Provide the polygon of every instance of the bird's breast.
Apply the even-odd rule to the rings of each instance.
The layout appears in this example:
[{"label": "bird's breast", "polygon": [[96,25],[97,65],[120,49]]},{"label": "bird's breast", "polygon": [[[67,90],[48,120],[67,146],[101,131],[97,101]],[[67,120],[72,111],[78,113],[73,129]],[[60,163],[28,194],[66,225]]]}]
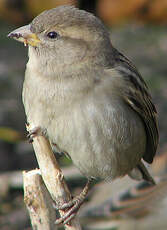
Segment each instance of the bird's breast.
[{"label": "bird's breast", "polygon": [[113,178],[126,174],[139,162],[145,150],[145,144],[146,140],[144,127],[138,115],[125,105],[117,95],[106,93],[105,90],[101,91],[78,94],[74,92],[71,97],[71,89],[68,94],[66,90],[57,86],[51,81],[45,81],[41,82],[39,76],[32,76],[29,71],[27,71],[23,89],[23,100],[28,122],[40,127],[46,129],[48,137],[52,143],[58,146],[60,150],[68,153],[77,167],[88,177]]}]

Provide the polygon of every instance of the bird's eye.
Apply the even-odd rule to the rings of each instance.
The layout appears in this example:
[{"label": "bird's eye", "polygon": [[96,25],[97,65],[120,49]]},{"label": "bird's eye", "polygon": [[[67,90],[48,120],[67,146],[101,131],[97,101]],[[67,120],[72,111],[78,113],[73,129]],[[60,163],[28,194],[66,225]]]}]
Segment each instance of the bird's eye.
[{"label": "bird's eye", "polygon": [[50,38],[53,39],[54,39],[58,37],[58,33],[54,31],[50,32],[46,35]]}]

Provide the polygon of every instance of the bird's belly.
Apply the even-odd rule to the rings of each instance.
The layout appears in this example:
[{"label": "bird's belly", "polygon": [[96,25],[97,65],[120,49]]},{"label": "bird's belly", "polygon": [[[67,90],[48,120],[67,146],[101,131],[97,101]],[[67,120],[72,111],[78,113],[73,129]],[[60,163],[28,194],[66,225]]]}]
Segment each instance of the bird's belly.
[{"label": "bird's belly", "polygon": [[[93,106],[88,103],[85,107],[79,105],[72,109],[67,110],[60,116],[53,120],[48,127],[48,135],[51,141],[57,145],[61,150],[68,153],[75,165],[79,168],[82,173],[88,177],[93,177],[105,179],[110,179],[125,175],[126,174],[139,163],[144,153],[146,144],[145,131],[142,123],[140,119],[131,109],[128,110],[121,105],[116,107],[108,106]],[[134,113],[131,117],[130,113]]]},{"label": "bird's belly", "polygon": [[[43,83],[36,78],[33,77],[33,86],[32,83],[31,74],[27,71],[27,77],[24,84],[23,95],[23,101],[28,121],[33,126],[39,126],[43,129],[45,129],[51,143],[53,143],[63,152],[67,152],[70,156],[75,164],[80,170],[84,174],[88,177],[97,177],[105,179],[109,179],[124,175],[137,165],[145,151],[146,140],[144,127],[138,115],[126,105],[118,98],[101,93],[98,90],[97,95],[92,94],[85,96],[70,103],[70,97],[67,97],[67,101],[60,101],[58,95],[56,98],[55,95],[54,90],[49,90],[51,87],[51,83],[47,85],[39,85]],[[55,100],[59,99],[59,103]]]}]

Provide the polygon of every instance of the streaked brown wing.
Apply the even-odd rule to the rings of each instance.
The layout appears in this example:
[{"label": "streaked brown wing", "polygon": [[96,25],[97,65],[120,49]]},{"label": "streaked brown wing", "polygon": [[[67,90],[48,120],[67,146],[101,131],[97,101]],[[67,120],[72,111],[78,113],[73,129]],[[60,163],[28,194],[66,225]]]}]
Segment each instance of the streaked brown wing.
[{"label": "streaked brown wing", "polygon": [[157,114],[156,109],[153,103],[147,87],[144,81],[133,64],[124,56],[120,53],[118,51],[117,56],[117,60],[118,66],[117,64],[116,68],[123,77],[126,82],[126,84],[129,84],[124,93],[124,101],[139,115],[143,122],[145,127],[147,139],[147,144],[145,153],[143,157],[144,160],[149,163],[152,163],[154,157],[157,149],[159,138],[158,128],[157,123]]}]

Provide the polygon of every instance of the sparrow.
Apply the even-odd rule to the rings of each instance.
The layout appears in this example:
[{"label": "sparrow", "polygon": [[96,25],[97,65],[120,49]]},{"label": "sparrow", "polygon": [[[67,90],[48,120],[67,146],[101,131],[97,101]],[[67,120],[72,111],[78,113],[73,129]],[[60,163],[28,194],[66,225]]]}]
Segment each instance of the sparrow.
[{"label": "sparrow", "polygon": [[131,61],[112,46],[109,33],[101,21],[92,14],[76,8],[72,6],[61,6],[56,8],[45,11],[36,17],[30,24],[17,29],[10,33],[8,36],[24,43],[28,48],[29,59],[26,67],[25,78],[23,88],[23,102],[28,123],[34,127],[30,133],[32,136],[39,128],[49,140],[52,146],[55,151],[64,153],[71,157],[73,162],[88,179],[88,182],[83,191],[78,197],[71,202],[63,205],[62,209],[70,208],[67,215],[56,223],[67,223],[72,217],[73,212],[77,210],[83,201],[88,191],[91,180],[99,178],[110,181],[128,174],[131,178],[139,180],[143,179],[153,184],[155,183],[148,171],[143,162],[152,163],[155,155],[158,143],[157,113],[146,84],[138,71]]}]

